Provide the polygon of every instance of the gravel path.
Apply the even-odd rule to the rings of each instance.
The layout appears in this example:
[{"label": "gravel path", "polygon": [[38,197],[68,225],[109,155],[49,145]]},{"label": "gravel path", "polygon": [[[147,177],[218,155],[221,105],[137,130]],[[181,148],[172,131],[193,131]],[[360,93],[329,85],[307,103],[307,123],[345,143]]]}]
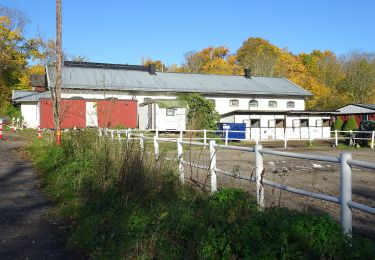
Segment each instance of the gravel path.
[{"label": "gravel path", "polygon": [[26,161],[17,155],[17,150],[27,144],[19,135],[7,133],[7,140],[0,140],[0,259],[81,259],[83,258],[65,250],[64,243],[59,225],[48,217],[48,212],[53,206],[41,193],[39,189],[39,178],[31,163]]}]

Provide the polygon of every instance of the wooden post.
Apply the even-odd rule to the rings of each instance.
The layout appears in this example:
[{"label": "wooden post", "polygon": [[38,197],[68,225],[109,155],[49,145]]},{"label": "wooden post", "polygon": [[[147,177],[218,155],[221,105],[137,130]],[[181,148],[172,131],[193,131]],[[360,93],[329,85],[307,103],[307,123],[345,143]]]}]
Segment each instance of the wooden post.
[{"label": "wooden post", "polygon": [[352,199],[352,170],[350,166],[347,161],[352,159],[351,153],[342,153],[340,157],[340,194],[341,200],[340,198],[341,208],[341,223],[343,230],[344,234],[351,235],[352,229],[352,214],[351,209],[348,204]]},{"label": "wooden post", "polygon": [[374,141],[375,135],[375,131],[372,131],[371,145],[372,150],[374,147]]},{"label": "wooden post", "polygon": [[140,146],[141,155],[143,158],[144,152],[144,137],[143,133],[140,133],[140,137],[139,141],[140,143],[139,142]]},{"label": "wooden post", "polygon": [[227,128],[225,131],[225,146],[229,145],[228,144],[228,137],[229,131]]},{"label": "wooden post", "polygon": [[335,130],[335,147],[339,146],[338,145],[338,132],[339,131]]},{"label": "wooden post", "polygon": [[181,141],[182,143],[182,138],[178,138],[180,139],[177,139],[177,143],[178,159],[178,163],[179,163],[178,167],[180,179],[181,183],[184,183],[184,174],[183,157],[183,147]]},{"label": "wooden post", "polygon": [[265,204],[264,203],[264,196],[263,177],[263,169],[264,171],[263,164],[263,155],[259,152],[262,148],[262,145],[256,145],[255,148],[255,158],[256,178],[256,196],[258,205],[262,208],[264,208]]},{"label": "wooden post", "polygon": [[156,159],[158,159],[159,153],[159,144],[157,138],[158,138],[156,134],[154,137],[154,154]]},{"label": "wooden post", "polygon": [[216,192],[217,190],[217,179],[215,170],[216,168],[216,154],[215,143],[217,143],[213,140],[210,140],[209,144],[210,158],[210,166],[209,168],[211,180],[211,192]]}]

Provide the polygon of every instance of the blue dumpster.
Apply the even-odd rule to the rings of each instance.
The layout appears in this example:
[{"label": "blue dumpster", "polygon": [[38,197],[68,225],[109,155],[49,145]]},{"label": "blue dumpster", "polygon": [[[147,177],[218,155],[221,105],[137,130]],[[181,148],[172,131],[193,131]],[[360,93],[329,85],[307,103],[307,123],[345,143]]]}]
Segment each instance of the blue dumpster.
[{"label": "blue dumpster", "polygon": [[[222,131],[222,137],[225,138],[225,130],[228,130],[228,139],[245,139],[246,137],[246,132],[245,134],[246,128],[246,123],[220,123],[219,126],[219,130],[224,131],[223,133]],[[241,132],[230,132],[232,131],[243,131]]]}]

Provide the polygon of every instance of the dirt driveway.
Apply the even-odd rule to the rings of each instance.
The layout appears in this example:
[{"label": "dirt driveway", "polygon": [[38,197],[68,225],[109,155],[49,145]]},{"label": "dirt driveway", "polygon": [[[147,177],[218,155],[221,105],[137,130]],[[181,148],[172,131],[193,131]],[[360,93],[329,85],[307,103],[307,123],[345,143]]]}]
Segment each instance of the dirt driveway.
[{"label": "dirt driveway", "polygon": [[20,134],[12,134],[8,132],[4,135],[7,140],[0,140],[0,243],[0,259],[80,259],[80,257],[65,250],[61,232],[61,226],[49,217],[48,213],[52,206],[43,196],[39,190],[39,180],[38,175],[30,163],[22,159],[18,154],[20,148],[26,145],[26,141],[22,138]]},{"label": "dirt driveway", "polygon": [[[339,166],[338,164],[275,156],[268,155],[264,155],[265,179],[293,187],[316,192],[324,193],[335,196],[339,196],[340,183]],[[286,207],[299,210],[320,213],[328,213],[335,219],[339,221],[340,206],[337,204],[295,194],[286,191],[282,191],[265,185],[265,200],[266,206],[277,206]],[[220,149],[217,151],[217,168],[230,172],[234,172],[240,175],[249,176],[255,173],[254,153]],[[353,200],[360,203],[370,206],[375,207],[375,171],[354,167],[352,177]],[[363,234],[375,240],[375,216],[353,209],[353,224],[354,234]],[[251,194],[255,194],[255,184],[245,180],[240,180],[225,176],[217,172],[217,178],[218,188],[227,187],[234,187],[248,190]],[[296,145],[286,150],[292,152],[336,156],[345,151],[344,150],[325,146],[321,147],[307,148]],[[208,149],[204,150],[194,150],[191,152],[185,151],[184,158],[187,162],[192,158],[193,163],[200,165],[209,165]],[[194,169],[185,166],[185,177],[191,178],[210,185],[210,183],[207,171]],[[356,159],[375,163],[375,150],[367,149],[351,149],[352,157]],[[285,151],[280,146],[271,148]],[[168,152],[168,154],[174,154],[174,152]]]}]

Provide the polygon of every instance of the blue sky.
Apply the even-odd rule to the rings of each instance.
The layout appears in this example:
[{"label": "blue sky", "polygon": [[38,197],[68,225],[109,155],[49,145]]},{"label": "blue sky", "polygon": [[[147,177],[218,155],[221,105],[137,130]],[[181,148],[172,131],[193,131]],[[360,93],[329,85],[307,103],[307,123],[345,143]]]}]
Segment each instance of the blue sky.
[{"label": "blue sky", "polygon": [[[294,53],[309,52],[314,49],[330,49],[340,56],[354,49],[375,52],[375,35],[374,31],[375,19],[375,0],[356,0],[309,0],[304,1],[280,0],[257,1],[247,0],[230,1],[218,0],[191,0],[187,1],[169,0],[152,1],[108,0],[63,0],[63,48],[68,54],[87,55],[91,61],[99,62],[139,64],[143,56],[161,60],[168,65],[183,63],[183,53],[192,50],[200,50],[204,47],[226,45],[234,53],[248,37],[261,37],[282,48],[286,47]],[[0,0],[0,3],[9,7],[21,9],[27,13],[31,22],[26,28],[26,34],[29,38],[39,33],[46,38],[55,38],[55,0]]]}]

